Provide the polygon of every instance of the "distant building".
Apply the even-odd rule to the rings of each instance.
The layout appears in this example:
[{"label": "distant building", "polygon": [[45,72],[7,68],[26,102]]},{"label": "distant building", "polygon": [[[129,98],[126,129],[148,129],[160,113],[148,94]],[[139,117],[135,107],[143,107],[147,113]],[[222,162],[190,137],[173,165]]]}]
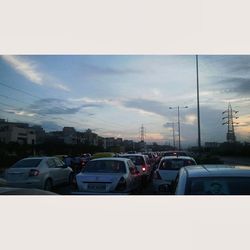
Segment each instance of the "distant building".
[{"label": "distant building", "polygon": [[36,143],[39,144],[44,143],[46,138],[46,133],[44,129],[41,127],[43,126],[35,125],[30,128],[34,129],[36,136]]},{"label": "distant building", "polygon": [[64,143],[64,139],[63,132],[61,131],[54,131],[46,133],[46,139],[45,139],[48,144],[48,142],[59,143]]},{"label": "distant building", "polygon": [[92,132],[92,130],[88,129],[86,131],[82,133],[83,139],[84,144],[96,146],[98,146],[99,140],[99,139],[97,134]]},{"label": "distant building", "polygon": [[104,148],[107,149],[111,148],[115,146],[115,138],[114,137],[110,137],[108,138],[104,138]]},{"label": "distant building", "polygon": [[220,143],[216,142],[205,142],[205,147],[208,148],[218,148],[220,145]]},{"label": "distant building", "polygon": [[36,144],[36,134],[34,129],[30,127],[29,126],[28,124],[24,123],[20,123],[8,122],[3,119],[1,119],[0,122],[0,141],[5,143],[16,142],[20,144]]},{"label": "distant building", "polygon": [[64,127],[63,129],[63,133],[64,143],[69,144],[77,144],[77,133],[74,127]]}]

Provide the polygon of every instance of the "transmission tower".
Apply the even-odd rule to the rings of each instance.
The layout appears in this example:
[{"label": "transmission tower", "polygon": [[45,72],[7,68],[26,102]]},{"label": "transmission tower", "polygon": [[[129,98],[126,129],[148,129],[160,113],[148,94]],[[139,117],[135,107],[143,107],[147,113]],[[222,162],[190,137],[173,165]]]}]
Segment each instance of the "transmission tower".
[{"label": "transmission tower", "polygon": [[222,118],[224,122],[221,124],[223,125],[227,124],[228,125],[227,140],[229,143],[234,143],[236,140],[236,138],[234,130],[234,125],[239,124],[236,122],[234,122],[234,119],[238,119],[239,117],[235,115],[240,111],[234,110],[233,110],[230,103],[229,102],[228,109],[221,113],[226,116]]},{"label": "transmission tower", "polygon": [[142,123],[142,126],[140,128],[140,141],[143,142],[144,142],[145,138],[145,129]]}]

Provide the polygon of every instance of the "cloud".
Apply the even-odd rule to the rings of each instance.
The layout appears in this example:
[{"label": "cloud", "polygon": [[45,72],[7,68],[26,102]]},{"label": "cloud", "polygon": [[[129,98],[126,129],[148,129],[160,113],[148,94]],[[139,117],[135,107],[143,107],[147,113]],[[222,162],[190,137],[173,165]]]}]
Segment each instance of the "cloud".
[{"label": "cloud", "polygon": [[152,100],[140,99],[129,99],[131,100],[126,100],[122,102],[123,105],[128,108],[131,108],[147,112],[157,115],[163,116],[166,117],[169,112],[169,106],[166,105],[166,104],[156,101]]},{"label": "cloud", "polygon": [[16,56],[6,55],[2,55],[2,58],[8,63],[17,71],[21,74],[26,78],[32,82],[36,84],[43,85],[43,79],[42,74],[37,71],[36,66],[35,64],[29,61],[19,58],[21,57]]},{"label": "cloud", "polygon": [[75,114],[82,110],[82,109],[90,107],[99,107],[101,106],[97,104],[87,103],[76,106],[69,102],[65,100],[56,98],[45,98],[34,102],[33,104],[29,106],[30,110],[32,110],[41,115],[50,115],[57,114],[55,115],[66,114]]},{"label": "cloud", "polygon": [[59,81],[53,77],[46,73],[39,71],[38,66],[35,62],[32,61],[20,56],[8,55],[2,55],[3,60],[9,64],[12,67],[19,73],[34,84],[47,86],[61,90],[66,91],[70,91],[69,87]]},{"label": "cloud", "polygon": [[238,77],[228,77],[222,80],[218,81],[218,83],[223,84],[228,84],[231,86],[225,90],[228,92],[237,92],[242,94],[246,92],[249,93],[250,93],[250,78]]},{"label": "cloud", "polygon": [[102,66],[102,67],[95,65],[88,64],[84,64],[83,66],[83,70],[88,73],[94,74],[109,75],[116,75],[133,74],[137,74],[142,72],[141,70],[137,70],[128,68],[121,69],[112,67]]},{"label": "cloud", "polygon": [[32,113],[28,111],[25,111],[21,109],[5,109],[4,112],[11,114],[13,114],[21,116],[27,116],[32,117],[36,115],[36,113]]}]

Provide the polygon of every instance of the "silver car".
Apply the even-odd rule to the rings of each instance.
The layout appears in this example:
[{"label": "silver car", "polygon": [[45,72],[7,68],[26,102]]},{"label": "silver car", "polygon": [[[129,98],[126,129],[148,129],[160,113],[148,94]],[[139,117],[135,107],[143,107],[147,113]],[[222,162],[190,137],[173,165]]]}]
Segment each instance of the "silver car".
[{"label": "silver car", "polygon": [[134,164],[140,173],[141,177],[143,177],[146,181],[150,180],[151,175],[153,170],[153,168],[150,164],[148,156],[141,154],[125,154],[121,156],[123,157],[121,158],[127,158],[131,160]]},{"label": "silver car", "polygon": [[219,165],[212,165],[201,165],[185,167],[181,169],[176,179],[175,183],[171,186],[169,186],[169,191],[177,195],[250,195],[250,166]]},{"label": "silver car", "polygon": [[134,165],[131,160],[124,158],[115,158],[111,157],[109,158],[102,158],[96,159],[89,161],[85,167],[82,172],[76,175],[76,179],[78,191],[82,192],[95,194],[112,193],[129,193],[139,188],[140,182],[140,177],[139,172]]},{"label": "silver car", "polygon": [[65,165],[62,161],[55,157],[28,157],[30,158],[25,158],[17,162],[8,169],[6,170],[5,174],[5,178],[7,182],[7,186],[11,187],[34,188],[42,189],[50,191],[55,186],[60,185],[64,183],[71,183],[73,180],[73,172],[71,168]]},{"label": "silver car", "polygon": [[166,188],[167,184],[169,184],[173,181],[174,181],[180,169],[180,168],[191,165],[196,165],[196,161],[191,157],[187,156],[166,156],[161,159],[161,160],[154,174],[153,185],[154,191],[155,193],[166,192]]}]

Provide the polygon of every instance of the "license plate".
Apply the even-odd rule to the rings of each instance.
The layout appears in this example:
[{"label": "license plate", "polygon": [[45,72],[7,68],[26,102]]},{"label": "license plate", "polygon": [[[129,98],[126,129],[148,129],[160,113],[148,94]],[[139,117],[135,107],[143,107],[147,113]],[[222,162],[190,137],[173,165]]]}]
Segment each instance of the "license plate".
[{"label": "license plate", "polygon": [[88,184],[88,190],[97,191],[105,191],[106,189],[106,184],[98,183],[94,184]]}]

